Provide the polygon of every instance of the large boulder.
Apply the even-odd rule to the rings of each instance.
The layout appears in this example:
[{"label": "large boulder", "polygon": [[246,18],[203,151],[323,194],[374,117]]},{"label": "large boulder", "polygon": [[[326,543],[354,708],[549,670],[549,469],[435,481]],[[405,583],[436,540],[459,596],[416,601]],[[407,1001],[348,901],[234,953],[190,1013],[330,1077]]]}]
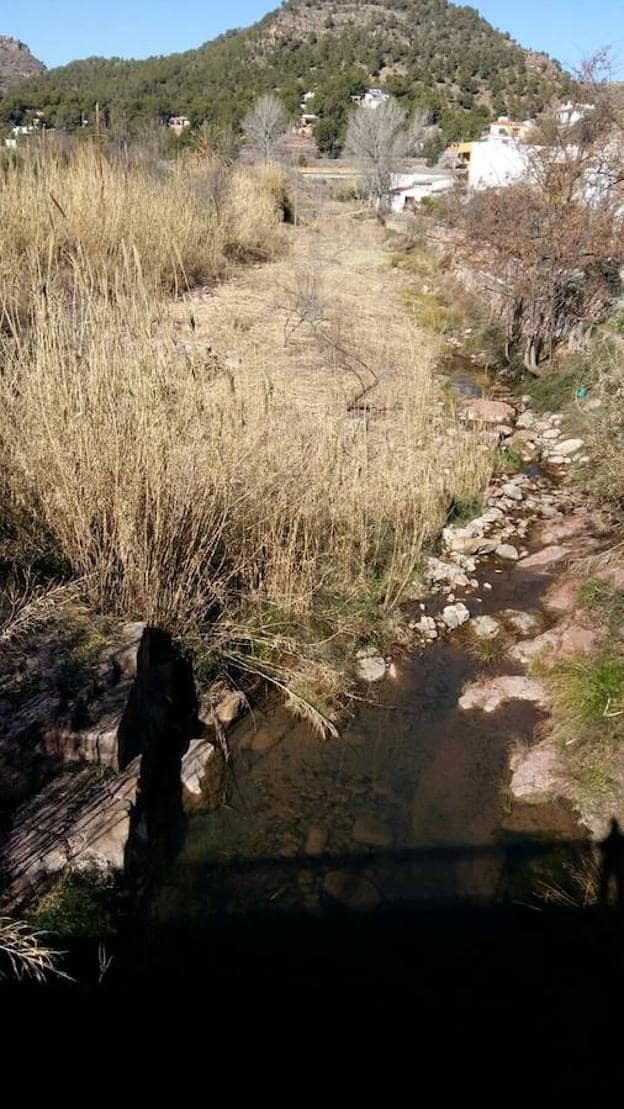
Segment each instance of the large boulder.
[{"label": "large boulder", "polygon": [[484,423],[497,425],[504,424],[515,418],[515,410],[512,405],[504,401],[481,398],[470,398],[464,402],[464,408],[469,419],[481,421]]}]

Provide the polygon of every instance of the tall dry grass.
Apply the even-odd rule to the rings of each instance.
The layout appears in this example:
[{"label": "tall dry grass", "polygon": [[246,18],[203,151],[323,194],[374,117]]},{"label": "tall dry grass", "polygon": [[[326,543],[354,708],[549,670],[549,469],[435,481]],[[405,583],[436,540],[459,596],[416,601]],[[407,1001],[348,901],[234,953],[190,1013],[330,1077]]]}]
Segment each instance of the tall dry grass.
[{"label": "tall dry grass", "polygon": [[143,284],[151,290],[174,291],[224,275],[233,259],[272,257],[282,246],[280,227],[284,185],[279,171],[272,166],[227,170],[205,159],[144,163],[102,158],[92,146],[79,146],[68,151],[32,144],[16,156],[6,156],[0,166],[0,311],[8,321],[24,322],[33,284],[45,289],[63,279],[68,290],[73,290],[75,271],[117,284],[128,271],[128,258],[133,258]]},{"label": "tall dry grass", "polygon": [[387,609],[397,603],[414,577],[422,549],[439,532],[451,500],[469,499],[487,478],[488,456],[475,450],[474,436],[455,427],[452,410],[443,401],[428,367],[414,363],[382,391],[384,416],[348,415],[340,389],[325,399],[324,413],[304,404],[288,379],[258,374],[253,366],[234,371],[201,347],[191,357],[162,305],[150,298],[136,274],[134,295],[120,290],[112,301],[76,274],[76,306],[33,292],[33,328],[8,356],[0,387],[4,419],[0,447],[13,510],[33,540],[50,536],[98,607],[183,630],[243,598],[276,607],[294,621],[311,612],[320,593],[351,596],[374,586]]},{"label": "tall dry grass", "polygon": [[[187,197],[194,187],[177,167],[159,183],[123,179],[120,168],[105,168],[107,202],[101,204],[99,170],[93,153],[83,152],[64,166],[56,159],[41,168],[28,164],[21,182],[14,168],[5,176],[0,203],[18,237],[0,263],[5,303],[13,279],[29,304],[28,327],[12,329],[0,378],[0,465],[4,513],[30,550],[45,549],[64,561],[98,610],[148,621],[220,649],[243,668],[253,653],[282,685],[293,687],[293,673],[309,678],[310,641],[330,688],[334,688],[332,641],[344,626],[357,636],[394,608],[411,588],[424,548],[436,538],[452,502],[472,500],[487,482],[491,461],[489,448],[460,423],[451,400],[434,380],[432,351],[404,316],[391,328],[386,307],[373,294],[350,315],[344,302],[324,319],[296,327],[296,340],[320,360],[323,378],[298,379],[298,354],[276,313],[261,312],[259,328],[231,359],[228,346],[235,324],[217,334],[215,343],[201,339],[188,306],[174,313],[161,291],[174,286],[180,260],[186,273],[210,274],[227,252],[276,252],[278,179],[273,170],[235,170],[214,210],[198,211]],[[373,407],[348,405],[362,373],[376,378]],[[61,202],[65,213],[50,221],[50,194]],[[30,231],[25,212],[38,214]],[[40,282],[44,262],[51,279]]]}]

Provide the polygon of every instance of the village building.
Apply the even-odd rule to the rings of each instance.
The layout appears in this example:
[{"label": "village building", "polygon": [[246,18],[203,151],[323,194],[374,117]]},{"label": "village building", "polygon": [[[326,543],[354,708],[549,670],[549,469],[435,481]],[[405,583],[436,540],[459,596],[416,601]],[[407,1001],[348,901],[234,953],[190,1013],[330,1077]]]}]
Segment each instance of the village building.
[{"label": "village building", "polygon": [[182,115],[170,117],[168,121],[168,127],[178,135],[191,126],[191,122],[189,118]]},{"label": "village building", "polygon": [[376,109],[382,104],[390,99],[390,95],[383,90],[378,88],[367,88],[362,95],[355,95],[351,97],[352,101],[367,108]]},{"label": "village building", "polygon": [[413,210],[419,206],[423,199],[442,194],[453,188],[454,182],[453,174],[432,170],[410,173],[398,173],[393,175],[391,189],[385,199],[391,211],[396,213]]}]

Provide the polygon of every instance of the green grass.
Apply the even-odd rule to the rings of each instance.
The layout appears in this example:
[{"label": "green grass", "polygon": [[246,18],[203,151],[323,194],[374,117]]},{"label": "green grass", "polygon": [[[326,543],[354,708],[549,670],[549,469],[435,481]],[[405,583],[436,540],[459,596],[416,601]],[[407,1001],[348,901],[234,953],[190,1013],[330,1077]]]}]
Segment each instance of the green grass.
[{"label": "green grass", "polygon": [[617,634],[624,625],[624,589],[618,587],[607,581],[597,578],[593,578],[584,583],[580,588],[577,595],[578,602],[589,610],[599,624],[613,634]]},{"label": "green grass", "polygon": [[554,369],[545,373],[543,377],[526,379],[521,382],[520,391],[531,397],[530,407],[537,412],[554,412],[566,407],[574,400],[577,387],[585,383],[586,377],[580,366],[576,365],[572,368],[560,370]]},{"label": "green grass", "polygon": [[496,451],[494,462],[494,471],[496,474],[509,473],[517,473],[521,471],[524,465],[522,458],[516,451],[508,447],[502,447]]},{"label": "green grass", "polygon": [[483,502],[481,498],[472,498],[465,500],[453,500],[447,516],[447,524],[451,524],[460,526],[468,523],[480,515],[483,507]]},{"label": "green grass", "polygon": [[70,874],[54,889],[43,897],[35,909],[33,921],[37,928],[51,933],[62,940],[90,940],[100,942],[110,938],[115,934],[117,908],[114,884],[97,874],[77,874]]},{"label": "green grass", "polygon": [[619,733],[624,723],[624,657],[606,653],[586,660],[562,663],[552,671],[550,679],[555,698],[555,719],[559,721],[558,731],[567,744],[589,741],[599,743],[615,733]]},{"label": "green grass", "polygon": [[474,644],[473,652],[482,666],[488,666],[493,664],[500,660],[505,651],[505,645],[500,635],[494,638],[477,640]]}]

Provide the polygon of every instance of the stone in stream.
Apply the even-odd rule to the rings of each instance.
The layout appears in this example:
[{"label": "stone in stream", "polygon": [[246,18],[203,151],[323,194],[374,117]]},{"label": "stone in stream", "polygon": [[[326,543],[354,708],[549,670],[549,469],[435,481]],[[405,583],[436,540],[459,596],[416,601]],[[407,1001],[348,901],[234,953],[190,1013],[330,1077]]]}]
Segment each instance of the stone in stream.
[{"label": "stone in stream", "polygon": [[533,613],[512,609],[505,609],[500,614],[501,618],[514,630],[526,637],[539,632],[542,627],[542,621],[540,617]]},{"label": "stone in stream", "polygon": [[447,606],[442,610],[442,619],[444,623],[449,630],[454,630],[467,622],[470,618],[470,613],[468,609],[461,601],[456,604]]},{"label": "stone in stream", "polygon": [[561,541],[578,535],[590,529],[593,523],[590,513],[580,513],[575,515],[564,517],[560,520],[542,524],[538,530],[539,540],[548,546],[560,543]]},{"label": "stone in stream", "polygon": [[437,626],[434,618],[429,616],[422,616],[419,622],[414,622],[414,628],[422,634],[427,640],[435,640],[438,636]]},{"label": "stone in stream", "polygon": [[515,416],[515,410],[513,406],[504,401],[490,400],[483,398],[472,398],[463,403],[469,419],[480,420],[484,422],[497,425],[504,424]]},{"label": "stone in stream", "polygon": [[536,679],[517,675],[502,675],[491,679],[469,683],[465,688],[458,702],[460,708],[465,711],[479,709],[487,713],[495,712],[506,702],[516,700],[529,702],[546,709],[550,700],[545,685]]},{"label": "stone in stream", "polygon": [[568,456],[575,454],[583,448],[584,444],[584,440],[579,438],[575,439],[568,439],[557,443],[557,455]]},{"label": "stone in stream", "polygon": [[511,500],[517,502],[522,501],[523,495],[517,483],[511,482],[507,482],[502,487],[503,494]]},{"label": "stone in stream", "polygon": [[516,547],[510,544],[501,544],[496,547],[495,553],[498,558],[508,561],[517,561],[519,557],[519,553]]},{"label": "stone in stream", "polygon": [[499,621],[488,615],[483,615],[473,619],[471,626],[478,639],[493,639],[499,634],[501,629]]},{"label": "stone in stream", "polygon": [[180,779],[183,786],[191,795],[202,796],[202,783],[208,772],[208,767],[215,754],[215,746],[207,740],[199,738],[190,741],[188,748],[182,759],[180,771]]},{"label": "stone in stream", "polygon": [[516,750],[509,761],[512,774],[510,790],[514,798],[527,802],[542,801],[547,796],[556,795],[559,791],[561,774],[560,757],[559,753],[550,740],[531,748]]},{"label": "stone in stream", "polygon": [[494,552],[496,546],[496,541],[483,537],[458,537],[454,536],[447,541],[447,545],[452,552],[467,555],[483,555]]},{"label": "stone in stream", "polygon": [[386,662],[384,658],[378,654],[374,648],[364,648],[357,652],[357,672],[359,677],[370,684],[382,680],[386,673]]},{"label": "stone in stream", "polygon": [[556,631],[547,631],[538,636],[533,639],[522,641],[510,648],[509,655],[512,659],[524,665],[528,665],[532,661],[546,652],[554,652],[560,643],[559,636]]},{"label": "stone in stream", "polygon": [[447,582],[454,587],[459,588],[464,588],[469,584],[469,580],[463,569],[459,566],[453,563],[444,561],[435,557],[431,557],[427,559],[426,580],[433,585],[438,585],[441,583]]},{"label": "stone in stream", "polygon": [[521,559],[517,565],[523,569],[546,569],[560,562],[569,556],[570,552],[568,547],[556,545],[551,545]]},{"label": "stone in stream", "polygon": [[341,906],[355,912],[372,912],[379,906],[381,899],[378,889],[369,879],[358,873],[353,874],[346,871],[330,871],[325,877],[323,884],[323,892]]},{"label": "stone in stream", "polygon": [[382,847],[387,847],[392,845],[394,838],[392,830],[381,820],[373,814],[360,816],[355,822],[352,831],[352,838],[354,842],[369,846]]}]

